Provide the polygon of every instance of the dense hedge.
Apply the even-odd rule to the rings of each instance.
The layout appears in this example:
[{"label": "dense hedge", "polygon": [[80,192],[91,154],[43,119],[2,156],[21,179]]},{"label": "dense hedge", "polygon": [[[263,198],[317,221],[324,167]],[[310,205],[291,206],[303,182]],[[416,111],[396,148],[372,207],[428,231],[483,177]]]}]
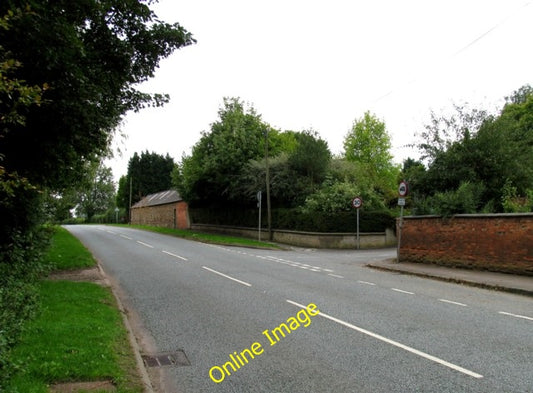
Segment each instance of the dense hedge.
[{"label": "dense hedge", "polygon": [[38,280],[47,271],[42,262],[42,256],[47,247],[51,234],[49,228],[42,228],[25,233],[15,232],[11,233],[11,242],[0,244],[0,392],[3,382],[7,381],[17,365],[10,364],[9,354],[12,347],[17,341],[26,321],[34,315],[37,309],[37,291],[36,284]]},{"label": "dense hedge", "polygon": [[[272,229],[293,230],[315,232],[356,232],[356,211],[340,212],[334,214],[318,213],[305,213],[297,209],[285,209],[277,208],[272,210]],[[237,226],[254,228],[258,226],[258,209],[231,207],[222,208],[189,208],[191,223]],[[389,211],[379,211],[375,212],[360,210],[360,232],[383,232],[388,228],[395,228],[395,218]],[[267,228],[267,220],[266,211],[262,211],[262,227]]]}]

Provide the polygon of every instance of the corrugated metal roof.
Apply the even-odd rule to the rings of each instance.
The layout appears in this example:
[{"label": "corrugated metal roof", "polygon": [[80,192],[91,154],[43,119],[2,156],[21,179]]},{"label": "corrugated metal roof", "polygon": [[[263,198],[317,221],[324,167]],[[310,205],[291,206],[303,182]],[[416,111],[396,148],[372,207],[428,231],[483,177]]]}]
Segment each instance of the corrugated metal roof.
[{"label": "corrugated metal roof", "polygon": [[152,206],[167,204],[182,201],[182,198],[176,190],[168,190],[153,194],[150,194],[146,196],[138,202],[133,205],[132,208],[138,208]]}]

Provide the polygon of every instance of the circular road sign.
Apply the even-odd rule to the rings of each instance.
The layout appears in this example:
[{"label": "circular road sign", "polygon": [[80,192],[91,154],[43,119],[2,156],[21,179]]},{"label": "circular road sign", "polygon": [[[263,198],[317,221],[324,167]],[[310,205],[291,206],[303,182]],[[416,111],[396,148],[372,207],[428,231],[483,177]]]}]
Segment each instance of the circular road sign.
[{"label": "circular road sign", "polygon": [[405,197],[408,193],[408,186],[406,182],[405,181],[401,181],[398,188],[398,192],[401,197]]},{"label": "circular road sign", "polygon": [[362,205],[363,203],[362,198],[358,197],[355,197],[352,201],[352,206],[357,209],[359,209]]}]

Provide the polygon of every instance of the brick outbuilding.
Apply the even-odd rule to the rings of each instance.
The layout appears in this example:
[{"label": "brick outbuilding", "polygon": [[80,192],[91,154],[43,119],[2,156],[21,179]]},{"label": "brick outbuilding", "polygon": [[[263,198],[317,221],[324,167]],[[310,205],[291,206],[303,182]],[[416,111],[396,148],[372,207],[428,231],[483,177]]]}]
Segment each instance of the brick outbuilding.
[{"label": "brick outbuilding", "polygon": [[148,195],[132,206],[131,211],[131,224],[158,226],[170,228],[189,229],[190,225],[187,203],[184,201],[176,190],[168,190],[157,193]]}]

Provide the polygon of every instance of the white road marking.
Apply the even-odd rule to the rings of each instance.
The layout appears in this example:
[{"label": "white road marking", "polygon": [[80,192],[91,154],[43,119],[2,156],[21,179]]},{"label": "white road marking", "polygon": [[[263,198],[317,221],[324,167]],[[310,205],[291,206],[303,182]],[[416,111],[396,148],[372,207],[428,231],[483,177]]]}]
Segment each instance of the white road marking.
[{"label": "white road marking", "polygon": [[499,314],[511,316],[518,318],[520,318],[533,321],[533,318],[531,317],[516,314],[500,311]]},{"label": "white road marking", "polygon": [[[421,351],[380,335],[354,325],[331,316],[320,311],[318,315],[322,317],[369,336],[417,355],[467,375],[476,378],[483,378],[483,375],[474,372],[434,356]],[[289,303],[304,309],[307,307],[305,306],[290,300],[285,300]]]},{"label": "white road marking", "polygon": [[407,294],[414,295],[414,293],[412,292],[407,291],[395,288],[390,288],[394,291]]},{"label": "white road marking", "polygon": [[166,254],[182,260],[187,261],[187,258],[180,256],[164,250],[161,251]]},{"label": "white road marking", "polygon": [[106,230],[107,233],[114,234],[115,235],[117,233],[109,230]]},{"label": "white road marking", "polygon": [[358,280],[358,283],[365,284],[365,285],[369,285],[373,286],[377,284],[374,283],[365,281]]},{"label": "white road marking", "polygon": [[120,236],[123,238],[130,240],[134,240],[133,239],[125,235],[121,234]]},{"label": "white road marking", "polygon": [[141,241],[135,241],[138,243],[142,245],[150,248],[154,248],[152,245],[145,243]]},{"label": "white road marking", "polygon": [[234,281],[239,283],[243,285],[251,287],[252,285],[248,283],[237,279],[222,273],[215,270],[209,268],[205,266],[202,266],[202,268],[209,271]]},{"label": "white road marking", "polygon": [[456,305],[460,306],[467,307],[467,305],[462,303],[457,302],[448,300],[446,299],[438,299],[439,301],[447,303]]},{"label": "white road marking", "polygon": [[328,275],[336,278],[343,278],[345,277],[340,275],[329,273],[328,274]]}]

